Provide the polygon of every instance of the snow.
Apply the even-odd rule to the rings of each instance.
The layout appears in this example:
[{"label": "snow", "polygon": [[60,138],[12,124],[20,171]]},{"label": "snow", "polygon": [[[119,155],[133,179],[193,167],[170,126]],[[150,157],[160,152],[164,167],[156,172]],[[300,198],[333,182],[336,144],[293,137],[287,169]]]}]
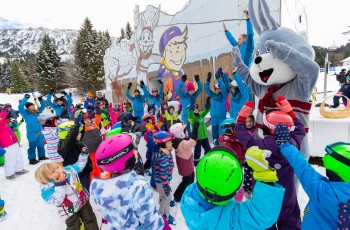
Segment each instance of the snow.
[{"label": "snow", "polygon": [[[30,172],[12,181],[5,179],[4,168],[0,168],[0,195],[6,201],[5,209],[8,214],[7,220],[0,222],[0,230],[18,230],[27,229],[44,230],[48,229],[55,230],[60,230],[65,229],[65,223],[60,218],[57,213],[56,208],[51,205],[46,204],[41,197],[40,192],[39,185],[34,178],[34,173],[36,169],[41,163],[37,165],[29,165],[28,163],[27,154],[28,142],[25,136],[26,130],[24,123],[20,128],[22,135],[21,149],[25,166]],[[179,229],[183,230],[187,228],[178,204],[173,208],[171,208],[171,213],[175,218],[177,222],[177,226],[172,226],[172,229]],[[0,94],[0,100],[2,104],[8,102],[12,104],[13,108],[17,108],[19,100],[23,98],[23,94],[14,94],[12,95]],[[308,202],[308,198],[301,186],[298,193],[298,200],[302,211]],[[177,172],[177,168],[175,168],[172,182],[171,183],[173,188],[175,189],[182,179]],[[145,154],[145,142],[142,137],[139,147],[141,153]],[[337,83],[334,78],[329,81],[329,86],[333,89],[337,90]],[[325,171],[323,167],[313,166],[315,169],[323,175],[325,175]],[[101,224],[101,216],[95,208],[94,208],[99,224]],[[73,100],[78,103],[79,97],[73,95]],[[318,84],[320,87],[323,80],[320,76]],[[311,113],[314,115],[319,112],[313,109]],[[158,194],[154,193],[155,200],[158,200]],[[209,136],[211,136],[210,127],[209,125]],[[319,95],[317,95],[319,99],[323,98]],[[31,97],[29,101],[34,102]],[[104,225],[101,229],[106,229]],[[330,75],[328,79],[332,79]]]}]

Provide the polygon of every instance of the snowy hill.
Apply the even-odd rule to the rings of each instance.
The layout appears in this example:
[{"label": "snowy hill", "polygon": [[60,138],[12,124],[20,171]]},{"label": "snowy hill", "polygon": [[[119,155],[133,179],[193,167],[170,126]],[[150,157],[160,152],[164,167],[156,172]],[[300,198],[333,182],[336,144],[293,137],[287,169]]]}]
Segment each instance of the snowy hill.
[{"label": "snowy hill", "polygon": [[48,34],[49,36],[54,42],[57,48],[57,53],[62,56],[63,55],[70,55],[75,41],[78,35],[78,31],[69,29],[53,29],[53,30],[41,27],[39,28],[17,29],[6,29],[0,30],[0,57],[8,54],[14,57],[22,57],[28,54],[34,54],[38,52],[44,35]]}]

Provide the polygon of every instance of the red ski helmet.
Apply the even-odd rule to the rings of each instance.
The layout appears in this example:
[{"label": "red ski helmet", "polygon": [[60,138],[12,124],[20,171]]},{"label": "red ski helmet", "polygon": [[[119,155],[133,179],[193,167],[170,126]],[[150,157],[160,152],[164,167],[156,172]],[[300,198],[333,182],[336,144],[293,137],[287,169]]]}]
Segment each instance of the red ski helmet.
[{"label": "red ski helmet", "polygon": [[292,117],[287,114],[287,113],[280,111],[273,111],[265,113],[264,112],[263,119],[263,124],[269,128],[271,134],[274,134],[274,130],[276,126],[276,125],[281,124],[286,124],[286,125],[290,131],[293,131],[295,127],[294,124]]}]

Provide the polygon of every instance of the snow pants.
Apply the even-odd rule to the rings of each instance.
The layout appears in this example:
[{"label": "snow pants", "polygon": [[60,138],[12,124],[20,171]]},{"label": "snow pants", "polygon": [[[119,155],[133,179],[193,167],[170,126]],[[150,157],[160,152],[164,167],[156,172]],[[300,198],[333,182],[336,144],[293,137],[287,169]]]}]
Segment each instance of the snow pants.
[{"label": "snow pants", "polygon": [[43,134],[40,132],[31,132],[27,133],[27,138],[29,143],[28,154],[28,158],[29,160],[37,158],[36,157],[36,149],[38,149],[38,157],[45,157],[45,153],[44,142],[45,139]]},{"label": "snow pants", "polygon": [[6,151],[5,156],[5,163],[4,168],[6,178],[7,177],[14,175],[17,172],[21,172],[23,169],[23,159],[20,148],[18,144],[19,143],[15,143],[3,149],[7,150]]},{"label": "snow pants", "polygon": [[287,206],[282,205],[282,208],[276,224],[266,230],[278,230],[276,229],[283,230],[301,230],[301,226],[300,209],[296,198],[295,201],[291,205]]},{"label": "snow pants", "polygon": [[88,200],[87,203],[76,213],[66,220],[67,230],[79,230],[80,228],[80,217],[84,225],[84,230],[94,230],[99,229],[99,228],[96,217],[90,204]]},{"label": "snow pants", "polygon": [[176,202],[180,202],[180,201],[185,190],[188,186],[194,182],[194,172],[191,173],[191,174],[187,176],[183,176],[182,179],[181,183],[178,186],[174,194],[174,198]]},{"label": "snow pants", "polygon": [[212,117],[211,119],[212,131],[212,138],[214,143],[214,147],[215,146],[219,145],[218,140],[219,136],[225,132],[221,129],[220,124],[225,118],[216,117]]},{"label": "snow pants", "polygon": [[172,199],[172,194],[170,193],[167,197],[164,191],[163,186],[161,183],[156,183],[156,187],[159,194],[159,199],[160,201],[159,212],[162,217],[165,213],[168,217],[170,213],[169,214],[170,207],[170,203]]},{"label": "snow pants", "polygon": [[208,138],[204,138],[206,139],[198,140],[197,141],[194,151],[194,166],[198,166],[197,165],[201,157],[201,147],[205,148],[204,149],[204,155],[210,151],[211,147],[209,143],[209,142]]}]

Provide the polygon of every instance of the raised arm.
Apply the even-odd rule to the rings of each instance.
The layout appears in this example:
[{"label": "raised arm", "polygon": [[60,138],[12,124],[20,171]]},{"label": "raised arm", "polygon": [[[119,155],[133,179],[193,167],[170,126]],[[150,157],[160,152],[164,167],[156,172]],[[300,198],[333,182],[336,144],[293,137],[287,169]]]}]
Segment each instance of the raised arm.
[{"label": "raised arm", "polygon": [[220,87],[223,98],[225,98],[225,101],[228,94],[227,86],[226,85],[222,79],[220,78],[217,79],[218,83],[219,87]]},{"label": "raised arm", "polygon": [[[164,94],[164,83],[162,82],[159,84],[161,85],[160,88],[158,96],[159,96],[159,100],[161,100],[163,98]],[[161,81],[160,79],[159,81]]]},{"label": "raised arm", "polygon": [[131,90],[128,88],[127,87],[126,93],[126,97],[132,101],[134,100],[134,97],[130,95],[129,91]]},{"label": "raised arm", "polygon": [[39,111],[39,115],[41,113],[45,110],[46,106],[45,100],[43,100],[40,96],[39,98],[40,106]]},{"label": "raised arm", "polygon": [[197,91],[194,93],[194,97],[197,98],[200,94],[202,91],[203,86],[202,85],[201,81],[198,79],[196,82],[198,87]]},{"label": "raised arm", "polygon": [[252,59],[252,57],[254,49],[254,41],[253,37],[254,37],[253,27],[251,22],[249,18],[246,21],[247,33],[246,44],[246,48],[244,57],[241,58],[243,58],[243,62],[247,65],[245,66],[250,66]]},{"label": "raised arm", "polygon": [[213,92],[212,90],[211,92],[210,86],[210,82],[206,81],[206,82],[204,86],[205,91],[208,96],[212,97],[214,93]]},{"label": "raised arm", "polygon": [[300,152],[295,146],[288,142],[279,146],[280,150],[283,155],[288,161],[294,170],[294,172],[300,181],[303,187],[303,188],[308,195],[309,196],[313,194],[317,194],[317,191],[323,178],[305,159],[303,155]]},{"label": "raised arm", "polygon": [[233,47],[234,46],[238,46],[238,42],[236,40],[228,30],[225,30],[225,33],[226,37]]},{"label": "raised arm", "polygon": [[20,102],[18,106],[18,108],[19,112],[24,119],[26,119],[27,115],[28,117],[27,112],[25,108],[25,104],[28,100],[28,98],[24,97]]},{"label": "raised arm", "polygon": [[184,92],[183,94],[182,89],[185,83],[184,81],[181,81],[178,86],[176,90],[177,95],[182,99],[185,97]]},{"label": "raised arm", "polygon": [[49,93],[47,96],[47,98],[46,103],[53,109],[57,107],[57,105],[53,103],[52,102],[52,93]]}]

